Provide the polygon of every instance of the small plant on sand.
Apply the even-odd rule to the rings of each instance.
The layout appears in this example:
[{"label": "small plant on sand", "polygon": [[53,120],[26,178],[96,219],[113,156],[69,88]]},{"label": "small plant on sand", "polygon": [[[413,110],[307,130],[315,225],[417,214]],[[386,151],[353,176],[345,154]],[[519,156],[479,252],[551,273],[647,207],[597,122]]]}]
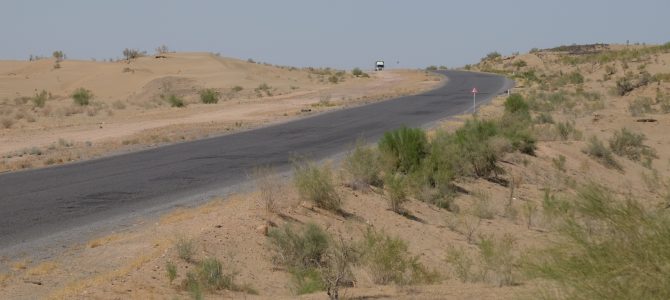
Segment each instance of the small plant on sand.
[{"label": "small plant on sand", "polygon": [[475,255],[468,254],[464,248],[460,248],[452,246],[447,249],[446,259],[450,266],[453,273],[463,282],[485,282],[499,286],[509,286],[517,283],[516,269],[519,259],[514,254],[515,241],[511,235],[506,234],[501,238],[494,238],[491,236],[482,236],[478,248],[479,252]]},{"label": "small plant on sand", "polygon": [[65,55],[63,51],[58,50],[53,52],[52,55],[56,60],[58,62],[59,62],[65,59]]},{"label": "small plant on sand", "polygon": [[337,194],[333,181],[330,167],[326,165],[320,167],[313,163],[309,162],[294,162],[294,183],[301,197],[305,200],[313,202],[317,207],[328,210],[337,211],[341,208],[341,197]]},{"label": "small plant on sand", "polygon": [[178,255],[178,257],[187,262],[191,262],[193,259],[194,254],[195,256],[195,243],[192,239],[188,239],[183,237],[179,237],[176,243],[176,247]]},{"label": "small plant on sand", "polygon": [[352,75],[358,77],[362,75],[363,73],[363,71],[359,68],[354,68],[352,71]]},{"label": "small plant on sand", "polygon": [[654,104],[652,99],[648,97],[639,97],[634,100],[630,102],[628,108],[631,116],[636,117],[640,117],[645,115],[649,113],[654,113],[655,111],[652,105]]},{"label": "small plant on sand", "polygon": [[40,108],[44,107],[45,104],[48,97],[48,94],[46,90],[42,90],[41,92],[34,94],[36,95],[32,98],[31,99],[35,107],[40,107]]},{"label": "small plant on sand", "polygon": [[619,170],[623,169],[618,162],[614,158],[611,151],[596,137],[592,136],[589,140],[587,146],[581,151],[599,161],[600,163],[609,168],[613,168]]},{"label": "small plant on sand", "polygon": [[266,213],[266,221],[270,221],[272,215],[276,213],[281,193],[282,183],[280,176],[275,171],[269,167],[260,167],[255,170],[254,175],[256,186],[259,191],[261,200],[264,206]]},{"label": "small plant on sand", "polygon": [[209,88],[210,89],[204,89],[199,92],[200,98],[203,104],[214,104],[218,103],[220,97],[220,93],[217,90]]},{"label": "small plant on sand", "polygon": [[182,98],[174,94],[170,94],[167,98],[168,103],[172,106],[170,107],[179,107],[177,108],[185,107],[185,104]]},{"label": "small plant on sand", "polygon": [[169,280],[170,283],[172,283],[177,276],[177,268],[175,264],[170,261],[167,261],[166,264],[166,268],[167,276]]},{"label": "small plant on sand", "polygon": [[232,89],[232,91],[236,93],[241,92],[244,88],[242,86],[236,85],[238,86],[234,86]]},{"label": "small plant on sand", "polygon": [[75,103],[76,104],[80,106],[84,106],[89,105],[90,101],[93,97],[93,93],[91,91],[84,88],[78,88],[73,92],[71,96]]},{"label": "small plant on sand", "polygon": [[138,58],[144,55],[144,53],[136,49],[131,49],[127,48],[123,50],[123,56],[129,61],[132,59]]},{"label": "small plant on sand", "polygon": [[474,194],[475,200],[474,207],[473,211],[474,215],[481,219],[493,219],[495,215],[495,212],[491,206],[490,196],[486,193],[482,191],[476,191]]},{"label": "small plant on sand", "polygon": [[440,275],[433,271],[428,270],[424,265],[419,262],[418,256],[414,256],[409,252],[407,243],[399,238],[392,237],[382,232],[377,232],[369,228],[363,240],[359,246],[362,264],[367,268],[371,275],[374,282],[378,284],[389,284],[393,283],[401,285],[426,283],[430,283],[436,281]]},{"label": "small plant on sand", "polygon": [[5,118],[7,117],[0,119],[0,126],[1,124],[3,128],[8,129],[12,127],[14,123],[14,121],[10,118]]}]

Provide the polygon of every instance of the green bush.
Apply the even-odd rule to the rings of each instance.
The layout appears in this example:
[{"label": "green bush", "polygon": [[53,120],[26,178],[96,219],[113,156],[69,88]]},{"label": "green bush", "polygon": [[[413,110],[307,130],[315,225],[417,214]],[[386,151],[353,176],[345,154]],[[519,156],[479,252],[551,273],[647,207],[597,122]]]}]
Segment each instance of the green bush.
[{"label": "green bush", "polygon": [[401,239],[392,237],[380,232],[376,232],[369,229],[366,233],[363,241],[359,246],[363,265],[367,268],[371,275],[374,282],[378,284],[388,284],[393,283],[401,285],[427,283],[435,282],[439,278],[439,274],[430,271],[418,261],[418,256],[412,256],[408,249],[407,243]]},{"label": "green bush", "polygon": [[593,184],[588,184],[580,189],[569,211],[562,214],[560,230],[561,242],[552,244],[547,248],[532,255],[525,266],[529,275],[549,280],[552,284],[549,288],[554,297],[560,299],[670,299],[670,264],[670,216],[667,209],[648,209],[635,199],[628,197],[624,200],[619,199],[604,187]]},{"label": "green bush", "polygon": [[610,147],[615,154],[626,157],[634,161],[639,161],[644,158],[647,159],[657,158],[656,152],[651,148],[645,145],[644,142],[646,138],[644,134],[640,133],[635,133],[623,127],[620,131],[615,132],[609,142]]},{"label": "green bush", "polygon": [[589,140],[586,148],[582,150],[583,152],[599,161],[600,163],[609,168],[614,168],[620,170],[623,168],[620,165],[614,158],[611,151],[596,137],[592,136]]},{"label": "green bush", "polygon": [[355,147],[346,157],[343,164],[344,169],[351,175],[353,183],[351,183],[354,188],[364,185],[381,186],[382,182],[380,175],[380,171],[381,173],[379,154],[374,148],[366,146],[362,140],[357,140]]},{"label": "green bush", "polygon": [[218,103],[220,97],[220,93],[217,90],[213,89],[204,89],[199,92],[200,98],[202,102],[202,103],[209,104],[213,104]]},{"label": "green bush", "polygon": [[623,96],[627,94],[635,89],[635,86],[630,77],[626,76],[626,77],[619,78],[616,83],[616,92],[619,96]]},{"label": "green bush", "polygon": [[185,103],[184,103],[183,99],[174,94],[172,94],[168,96],[168,103],[170,103],[171,107],[185,107]]},{"label": "green bush", "polygon": [[552,115],[548,113],[544,112],[542,112],[535,118],[535,122],[539,124],[553,124],[554,122]]},{"label": "green bush", "polygon": [[76,104],[80,106],[85,106],[89,104],[91,99],[94,97],[92,92],[91,91],[84,88],[79,88],[75,90],[71,96],[75,103]]},{"label": "green bush", "polygon": [[428,143],[424,130],[417,128],[413,128],[401,127],[401,128],[385,133],[378,144],[380,151],[387,156],[390,160],[392,172],[400,172],[406,174],[411,172],[419,168],[422,159],[426,156],[427,152]]},{"label": "green bush", "polygon": [[437,71],[438,69],[438,67],[433,65],[426,67],[426,71]]},{"label": "green bush", "polygon": [[48,97],[48,94],[46,90],[42,90],[41,92],[34,94],[36,95],[32,98],[31,99],[35,107],[44,107],[45,104]]},{"label": "green bush", "polygon": [[482,57],[482,61],[496,60],[501,58],[502,56],[499,52],[495,51],[488,53],[483,59]]},{"label": "green bush", "polygon": [[518,94],[511,94],[506,100],[504,104],[505,108],[505,113],[509,113],[526,117],[527,115],[529,118],[529,107],[522,95]]},{"label": "green bush", "polygon": [[232,89],[232,91],[237,93],[238,92],[242,91],[244,88],[242,86],[236,85],[238,86],[234,86]]},{"label": "green bush", "polygon": [[337,211],[341,208],[341,200],[335,189],[330,168],[327,166],[319,167],[313,163],[307,162],[294,162],[294,183],[301,197],[306,200],[313,202],[317,207],[328,210]]},{"label": "green bush", "polygon": [[489,142],[491,138],[499,134],[499,129],[496,123],[492,121],[475,119],[466,121],[465,125],[454,132],[454,141],[458,148],[458,154],[461,161],[467,163],[467,169],[463,168],[459,168],[461,172],[465,171],[474,176],[479,177],[487,177],[493,174],[503,173],[502,169],[497,166],[498,155]]},{"label": "green bush", "polygon": [[570,122],[560,122],[556,124],[556,129],[561,140],[565,141],[570,139],[571,138],[575,140],[580,140],[582,137],[582,133],[578,130],[575,128],[574,123]]},{"label": "green bush", "polygon": [[352,71],[352,75],[356,76],[357,77],[361,76],[363,75],[363,71],[359,68],[354,68]]}]

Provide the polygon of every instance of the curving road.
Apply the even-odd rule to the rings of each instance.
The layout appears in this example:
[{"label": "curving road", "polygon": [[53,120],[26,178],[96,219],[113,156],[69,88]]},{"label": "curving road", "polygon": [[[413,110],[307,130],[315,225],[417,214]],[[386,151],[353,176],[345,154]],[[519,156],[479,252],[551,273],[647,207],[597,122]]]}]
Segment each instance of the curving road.
[{"label": "curving road", "polygon": [[472,110],[471,88],[479,89],[478,104],[489,100],[493,96],[512,87],[513,82],[497,75],[455,71],[440,71],[449,78],[445,85],[430,92],[317,115],[277,125],[229,135],[167,146],[139,152],[54,167],[0,175],[0,253],[15,249],[29,250],[33,241],[42,240],[94,223],[134,214],[141,217],[143,211],[168,204],[172,207],[191,201],[193,195],[234,185],[246,180],[246,172],[257,165],[272,165],[283,170],[288,169],[290,155],[297,154],[319,159],[344,151],[360,136],[373,142],[386,131],[402,126],[419,127],[444,118]]}]

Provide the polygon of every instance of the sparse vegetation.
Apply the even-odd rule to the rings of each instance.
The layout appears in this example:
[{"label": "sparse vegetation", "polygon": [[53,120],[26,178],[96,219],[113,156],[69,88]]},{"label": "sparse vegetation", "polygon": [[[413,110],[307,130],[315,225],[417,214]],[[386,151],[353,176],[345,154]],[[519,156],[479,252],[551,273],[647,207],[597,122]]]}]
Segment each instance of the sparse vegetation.
[{"label": "sparse vegetation", "polygon": [[592,136],[589,140],[586,148],[582,150],[583,152],[597,160],[606,167],[621,170],[622,168],[618,162],[614,158],[611,151],[596,137]]},{"label": "sparse vegetation", "polygon": [[391,210],[397,213],[401,214],[404,212],[402,206],[408,199],[405,191],[404,180],[402,175],[396,173],[395,175],[388,175],[385,181],[385,185]]},{"label": "sparse vegetation", "polygon": [[35,94],[31,99],[35,107],[43,108],[44,107],[48,97],[48,94],[46,90],[42,90],[41,92]]},{"label": "sparse vegetation", "polygon": [[386,132],[379,142],[379,148],[385,158],[389,163],[392,172],[400,172],[406,174],[411,172],[419,168],[422,159],[426,156],[428,143],[424,132],[422,129],[402,127],[394,131]]},{"label": "sparse vegetation", "polygon": [[352,75],[358,77],[363,75],[363,71],[359,68],[354,68],[352,71]]},{"label": "sparse vegetation", "polygon": [[309,162],[294,162],[294,183],[301,197],[306,200],[313,202],[317,207],[328,210],[337,211],[341,208],[341,199],[335,189],[332,178],[330,167],[326,166],[320,167],[313,163]]},{"label": "sparse vegetation", "polygon": [[167,262],[166,263],[166,268],[167,276],[169,280],[170,283],[172,283],[177,276],[177,268],[175,264],[169,261]]},{"label": "sparse vegetation", "polygon": [[644,146],[645,135],[640,133],[635,133],[623,127],[620,131],[615,132],[611,139],[609,141],[609,146],[615,154],[626,157],[633,161],[650,160],[657,157],[655,151],[651,148],[645,145]]},{"label": "sparse vegetation", "polygon": [[74,101],[74,103],[80,106],[86,106],[90,104],[90,100],[94,97],[92,92],[91,91],[84,88],[78,88],[73,92],[71,96]]},{"label": "sparse vegetation", "polygon": [[653,108],[653,104],[654,104],[652,99],[648,97],[638,97],[630,103],[628,108],[630,113],[632,117],[638,117],[643,116],[649,113],[654,113],[655,109]]},{"label": "sparse vegetation", "polygon": [[399,238],[392,237],[382,232],[377,232],[371,229],[366,232],[364,239],[359,246],[361,254],[361,262],[369,271],[373,281],[378,284],[388,284],[393,283],[401,285],[425,283],[430,283],[435,281],[439,278],[439,274],[430,270],[420,263],[417,256],[412,256],[408,249],[407,243]]},{"label": "sparse vegetation", "polygon": [[356,189],[365,188],[369,185],[376,186],[381,186],[382,182],[380,176],[381,169],[380,166],[379,154],[377,150],[371,147],[366,146],[363,140],[358,140],[355,145],[354,149],[347,155],[343,164],[343,167],[351,177],[351,186]]},{"label": "sparse vegetation", "polygon": [[526,268],[531,275],[547,279],[554,283],[557,289],[552,289],[556,298],[563,299],[665,299],[670,298],[670,277],[666,276],[667,272],[667,263],[670,259],[670,223],[667,210],[648,210],[635,199],[628,198],[624,200],[619,199],[604,187],[593,184],[588,184],[580,189],[569,212],[561,215],[562,224],[559,232],[564,242],[552,245],[533,256]]},{"label": "sparse vegetation", "polygon": [[185,103],[183,99],[175,94],[171,94],[167,96],[167,100],[171,107],[179,107],[177,108],[185,107]]},{"label": "sparse vegetation", "polygon": [[194,254],[195,254],[195,244],[193,240],[182,237],[179,237],[175,245],[178,255],[179,258],[187,262],[192,262]]},{"label": "sparse vegetation", "polygon": [[124,56],[126,60],[130,61],[130,60],[138,58],[144,55],[144,53],[136,49],[133,49],[127,48],[123,50],[123,56]]},{"label": "sparse vegetation", "polygon": [[204,89],[199,92],[200,98],[202,103],[207,104],[214,104],[218,103],[220,97],[220,93],[217,90],[210,88],[206,89]]}]

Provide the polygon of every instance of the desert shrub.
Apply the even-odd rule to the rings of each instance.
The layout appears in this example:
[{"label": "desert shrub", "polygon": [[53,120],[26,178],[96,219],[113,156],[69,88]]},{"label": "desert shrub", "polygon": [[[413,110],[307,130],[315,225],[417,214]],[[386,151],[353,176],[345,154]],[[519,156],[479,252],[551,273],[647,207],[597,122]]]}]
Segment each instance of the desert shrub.
[{"label": "desert shrub", "polygon": [[330,77],[329,75],[328,81],[331,83],[336,84],[340,81],[340,77],[339,77],[335,75],[331,75]]},{"label": "desert shrub", "polygon": [[183,237],[178,238],[178,239],[176,243],[176,248],[178,256],[178,257],[187,262],[191,262],[193,259],[194,254],[195,256],[195,243],[192,239],[188,239]]},{"label": "desert shrub", "polygon": [[35,94],[31,99],[35,107],[44,107],[45,104],[48,97],[48,94],[46,90],[42,90],[41,92]]},{"label": "desert shrub", "polygon": [[565,164],[566,162],[566,158],[564,155],[560,154],[559,155],[557,158],[552,158],[552,162],[555,168],[560,171],[562,172],[566,172]]},{"label": "desert shrub", "polygon": [[538,114],[535,119],[535,122],[539,124],[553,124],[554,122],[552,115],[548,113],[544,112]]},{"label": "desert shrub", "polygon": [[493,219],[495,215],[495,212],[491,206],[490,196],[484,192],[480,191],[474,193],[475,198],[475,202],[473,208],[473,214],[481,219]]},{"label": "desert shrub", "polygon": [[91,99],[94,97],[92,92],[91,91],[84,88],[78,88],[73,92],[71,96],[75,103],[76,104],[80,106],[85,106],[89,104]]},{"label": "desert shrub", "polygon": [[648,97],[639,97],[629,103],[628,109],[632,116],[635,117],[643,116],[648,113],[652,113],[655,112],[653,106],[653,100]]},{"label": "desert shrub", "polygon": [[622,96],[623,96],[634,90],[636,88],[635,84],[632,80],[631,76],[627,74],[626,76],[620,78],[616,81],[616,85],[615,90],[617,95]]},{"label": "desert shrub", "polygon": [[127,48],[122,51],[123,55],[126,59],[127,60],[138,58],[144,55],[144,53],[136,49],[131,49]]},{"label": "desert shrub", "polygon": [[402,205],[408,200],[402,175],[398,174],[389,174],[385,180],[385,185],[391,210],[397,213],[403,213]]},{"label": "desert shrub", "polygon": [[295,231],[291,225],[286,225],[281,228],[274,228],[268,232],[268,237],[278,253],[275,257],[275,261],[281,265],[285,266],[292,275],[296,285],[296,293],[301,294],[324,290],[324,283],[319,274],[318,268],[325,264],[326,255],[331,242],[329,235],[318,226],[312,223],[308,223],[301,231]]},{"label": "desert shrub", "polygon": [[426,71],[437,71],[438,69],[438,67],[433,65],[426,67]]},{"label": "desert shrub", "polygon": [[170,94],[167,98],[167,100],[171,107],[177,107],[182,108],[180,107],[185,107],[185,103],[182,98],[174,94]]},{"label": "desert shrub", "polygon": [[272,94],[272,87],[265,83],[261,83],[256,89],[255,87],[255,92],[259,94],[262,94],[264,91],[267,96],[271,96]]},{"label": "desert shrub", "polygon": [[354,68],[352,71],[352,75],[357,76],[355,77],[361,76],[363,75],[363,71],[359,68]]},{"label": "desert shrub", "polygon": [[186,277],[182,283],[182,287],[186,290],[190,292],[195,299],[202,299],[203,288],[209,291],[225,290],[238,291],[242,291],[249,294],[258,294],[258,292],[248,285],[238,285],[235,281],[237,274],[237,272],[233,270],[225,270],[221,262],[215,258],[206,258],[197,265],[195,271],[187,273]]},{"label": "desert shrub", "polygon": [[608,168],[614,168],[620,170],[622,169],[620,165],[614,158],[611,151],[596,137],[592,136],[589,140],[587,146],[581,151],[592,157]]},{"label": "desert shrub", "polygon": [[211,89],[204,89],[199,92],[200,98],[202,102],[202,103],[209,104],[213,104],[218,103],[220,97],[220,93],[217,90],[209,88]]},{"label": "desert shrub", "polygon": [[354,149],[348,154],[344,161],[343,166],[352,179],[351,185],[356,188],[362,185],[367,185],[380,186],[382,183],[380,176],[381,169],[380,166],[379,153],[374,148],[366,146],[362,140],[358,140],[355,145]]},{"label": "desert shrub", "polygon": [[192,272],[190,272],[186,274],[186,278],[184,279],[182,283],[182,287],[190,293],[193,298],[194,299],[199,300],[203,299],[203,293],[201,284],[196,274]]},{"label": "desert shrub", "polygon": [[670,277],[668,277],[670,256],[670,217],[667,210],[659,209],[648,210],[638,200],[628,197],[624,200],[616,197],[604,187],[592,183],[580,188],[569,212],[563,214],[559,232],[562,241],[533,254],[524,267],[531,276],[547,279],[554,284],[550,287],[555,298],[563,299],[670,299]]},{"label": "desert shrub", "polygon": [[244,88],[242,86],[236,85],[238,86],[234,86],[232,89],[232,91],[237,93],[238,92],[242,91]]},{"label": "desert shrub", "polygon": [[374,282],[378,284],[388,284],[393,283],[401,285],[411,284],[428,283],[436,281],[439,276],[437,273],[429,270],[419,262],[418,256],[412,256],[408,249],[407,243],[399,238],[392,237],[382,232],[377,232],[370,229],[366,232],[364,239],[359,246],[362,264],[367,268],[371,275]]},{"label": "desert shrub", "polygon": [[524,99],[522,95],[518,94],[511,94],[506,100],[504,104],[506,113],[516,114],[520,115],[524,115],[524,116],[529,114],[529,107],[527,103]]},{"label": "desert shrub", "polygon": [[582,138],[582,133],[578,130],[575,127],[573,122],[560,122],[556,124],[556,130],[561,140],[565,141],[570,139],[579,140]]},{"label": "desert shrub", "polygon": [[12,127],[15,121],[10,118],[5,118],[7,117],[0,119],[0,124],[1,124],[3,128],[8,129]]},{"label": "desert shrub", "polygon": [[282,182],[280,177],[271,167],[259,167],[255,169],[254,174],[255,184],[259,192],[261,201],[262,201],[266,214],[266,220],[269,221],[274,213],[276,213],[279,204],[278,203],[281,198],[282,192]]},{"label": "desert shrub", "polygon": [[391,167],[393,172],[400,172],[406,174],[419,168],[422,159],[426,156],[428,143],[425,133],[422,129],[402,127],[401,128],[385,133],[379,142],[378,146],[381,152],[387,156],[390,160]]},{"label": "desert shrub", "polygon": [[654,150],[643,144],[646,138],[644,134],[640,133],[635,133],[623,127],[620,131],[615,132],[609,141],[609,146],[615,154],[626,157],[634,161],[639,161],[644,158],[647,159],[658,158]]},{"label": "desert shrub", "polygon": [[485,281],[501,286],[508,286],[516,283],[516,279],[513,272],[518,260],[513,253],[515,242],[514,238],[510,234],[505,234],[501,239],[495,239],[490,237],[482,237],[478,247],[482,262],[482,276]]},{"label": "desert shrub", "polygon": [[577,71],[572,72],[567,74],[564,74],[561,79],[560,78],[561,83],[575,84],[580,84],[584,83],[584,77]]},{"label": "desert shrub", "polygon": [[466,172],[477,177],[487,177],[493,174],[501,173],[502,169],[497,166],[497,162],[499,154],[494,151],[489,142],[491,138],[499,134],[499,129],[496,123],[492,121],[475,119],[466,121],[465,125],[454,132],[454,141],[459,149],[460,160],[467,163],[467,169],[461,167],[459,172]]},{"label": "desert shrub", "polygon": [[166,268],[167,276],[170,282],[171,284],[177,276],[177,268],[175,264],[169,261],[167,262],[166,263]]},{"label": "desert shrub", "polygon": [[339,210],[341,206],[341,200],[335,189],[330,168],[327,166],[320,167],[313,163],[309,162],[294,162],[294,183],[301,197],[306,200],[313,202],[317,207],[328,210],[335,211]]},{"label": "desert shrub", "polygon": [[518,60],[514,62],[513,61],[512,66],[513,66],[518,69],[522,68],[528,65],[527,64],[524,60]]},{"label": "desert shrub", "polygon": [[482,61],[490,61],[499,59],[503,56],[499,53],[500,52],[495,51],[488,53],[483,59],[482,57]]}]

